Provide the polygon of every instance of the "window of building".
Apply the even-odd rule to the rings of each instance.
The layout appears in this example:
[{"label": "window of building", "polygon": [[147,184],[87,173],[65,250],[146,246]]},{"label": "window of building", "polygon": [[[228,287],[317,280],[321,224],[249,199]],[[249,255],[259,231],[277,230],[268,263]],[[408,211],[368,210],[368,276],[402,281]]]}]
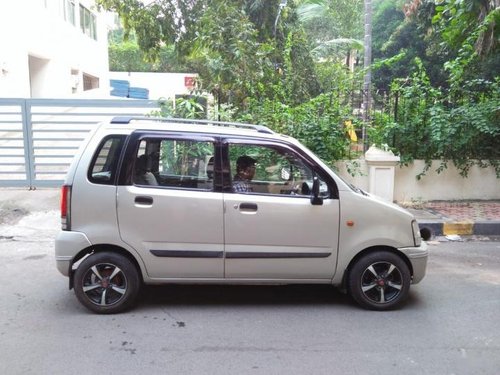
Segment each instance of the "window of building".
[{"label": "window of building", "polygon": [[79,8],[80,10],[80,25],[82,32],[91,38],[97,41],[97,37],[96,16],[92,12],[82,5],[80,4]]},{"label": "window of building", "polygon": [[85,91],[94,89],[99,88],[99,78],[95,77],[85,73],[84,72],[82,76],[83,78],[83,90]]},{"label": "window of building", "polygon": [[65,20],[73,25],[76,25],[75,12],[75,0],[63,0],[64,14],[64,18]]}]

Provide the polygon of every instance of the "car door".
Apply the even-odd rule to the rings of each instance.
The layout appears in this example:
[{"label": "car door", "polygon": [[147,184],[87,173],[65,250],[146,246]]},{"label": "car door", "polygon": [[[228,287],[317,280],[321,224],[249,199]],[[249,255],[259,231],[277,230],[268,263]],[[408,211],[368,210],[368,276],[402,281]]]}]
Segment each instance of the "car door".
[{"label": "car door", "polygon": [[[339,217],[339,201],[334,195],[334,188],[326,176],[319,173],[318,169],[293,149],[284,144],[236,140],[226,140],[226,167],[234,184],[233,190],[224,193],[225,213],[224,217],[225,237],[225,277],[229,279],[257,279],[261,280],[298,279],[331,279],[334,274],[337,256]],[[255,159],[255,172],[251,180],[246,182],[250,191],[239,191],[237,172],[242,168],[236,164],[243,159],[248,160]],[[321,204],[312,204],[311,191],[314,178],[319,178],[321,189]]]},{"label": "car door", "polygon": [[152,278],[167,278],[171,279],[192,278],[223,278],[223,206],[222,193],[215,191],[214,186],[217,178],[213,172],[213,162],[216,158],[215,138],[200,136],[192,138],[182,137],[178,135],[146,134],[134,134],[127,148],[128,159],[124,163],[130,167],[124,167],[126,177],[120,178],[117,194],[117,207],[121,239],[139,252],[145,264],[148,274]]}]

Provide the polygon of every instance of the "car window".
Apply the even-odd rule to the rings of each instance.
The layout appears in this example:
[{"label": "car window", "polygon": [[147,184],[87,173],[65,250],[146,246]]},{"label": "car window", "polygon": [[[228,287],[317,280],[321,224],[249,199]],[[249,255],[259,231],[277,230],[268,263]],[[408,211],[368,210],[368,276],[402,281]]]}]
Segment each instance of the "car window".
[{"label": "car window", "polygon": [[114,180],[121,151],[125,137],[121,135],[106,137],[99,146],[90,166],[88,176],[89,180],[94,183],[101,184],[114,184]]},{"label": "car window", "polygon": [[214,145],[212,142],[205,141],[170,139],[162,139],[155,138],[141,140],[137,152],[135,161],[133,182],[137,185],[144,185],[177,188],[182,188],[212,190],[214,183],[213,163]]},{"label": "car window", "polygon": [[[286,195],[310,196],[314,177],[318,177],[311,168],[299,155],[284,147],[264,145],[229,144],[229,158],[232,182],[232,191],[238,193],[256,193]],[[320,177],[320,193],[322,197],[329,197],[330,193],[328,186]]]}]

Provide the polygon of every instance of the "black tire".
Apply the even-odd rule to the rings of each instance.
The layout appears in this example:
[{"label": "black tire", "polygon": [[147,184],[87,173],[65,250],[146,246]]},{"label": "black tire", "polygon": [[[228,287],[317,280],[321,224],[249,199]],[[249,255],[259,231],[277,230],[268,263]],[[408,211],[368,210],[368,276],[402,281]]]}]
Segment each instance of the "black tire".
[{"label": "black tire", "polygon": [[130,260],[123,256],[115,253],[107,252],[99,252],[91,255],[84,259],[77,269],[74,275],[74,287],[75,293],[79,301],[87,308],[95,313],[104,314],[111,314],[121,312],[131,307],[136,300],[140,287],[139,273],[135,266]]},{"label": "black tire", "polygon": [[359,259],[350,270],[347,281],[347,285],[349,293],[354,300],[362,307],[367,309],[381,311],[394,309],[400,306],[408,297],[411,280],[411,274],[409,268],[403,259],[396,254],[388,251],[377,251],[368,254]]}]

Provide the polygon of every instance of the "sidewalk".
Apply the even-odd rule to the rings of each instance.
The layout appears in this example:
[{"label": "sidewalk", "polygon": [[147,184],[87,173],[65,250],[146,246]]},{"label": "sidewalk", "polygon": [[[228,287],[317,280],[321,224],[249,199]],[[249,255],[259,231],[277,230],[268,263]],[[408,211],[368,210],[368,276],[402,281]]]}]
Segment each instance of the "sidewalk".
[{"label": "sidewalk", "polygon": [[417,207],[407,208],[410,212],[414,214],[421,228],[429,228],[434,236],[459,235],[500,235],[500,200],[494,200],[492,201],[436,201],[426,202]]}]

